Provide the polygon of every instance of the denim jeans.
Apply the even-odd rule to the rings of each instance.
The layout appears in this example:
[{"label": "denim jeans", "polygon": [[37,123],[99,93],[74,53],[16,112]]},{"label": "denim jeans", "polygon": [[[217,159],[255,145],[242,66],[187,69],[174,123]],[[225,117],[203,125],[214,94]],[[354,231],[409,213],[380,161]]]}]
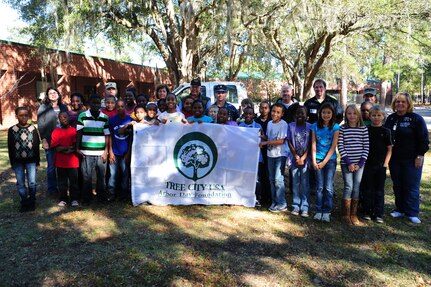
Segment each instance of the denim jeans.
[{"label": "denim jeans", "polygon": [[[69,202],[69,198],[72,201],[79,200],[79,194],[80,192],[78,182],[78,168],[57,168],[57,175],[58,187],[60,195],[60,201]],[[69,190],[70,197],[67,195]]]},{"label": "denim jeans", "polygon": [[344,183],[343,199],[355,199],[355,200],[359,199],[360,186],[363,173],[364,169],[364,167],[362,167],[358,170],[354,172],[350,172],[347,165],[341,163],[341,167]]},{"label": "denim jeans", "polygon": [[384,212],[384,188],[386,177],[386,168],[381,165],[369,165],[365,164],[364,171],[361,183],[362,191],[362,205],[363,213],[370,216],[383,218]]},{"label": "denim jeans", "polygon": [[55,153],[54,149],[49,149],[44,152],[46,153],[47,167],[46,172],[47,170],[47,188],[48,194],[57,194],[58,192],[57,186],[56,169],[54,165],[54,157]]},{"label": "denim jeans", "polygon": [[405,213],[406,216],[411,217],[418,217],[419,213],[420,197],[420,184],[422,173],[422,167],[418,169],[414,166],[415,159],[410,159],[408,160],[391,160],[389,165],[391,176],[393,183],[393,187],[395,198],[395,204],[397,212]]},{"label": "denim jeans", "polygon": [[115,162],[109,164],[110,176],[108,183],[108,191],[110,195],[114,196],[118,184],[117,182],[120,177],[120,183],[121,193],[125,194],[126,193],[128,189],[129,177],[129,171],[125,161],[125,156],[121,156],[115,155]]},{"label": "denim jeans", "polygon": [[309,190],[309,168],[303,166],[303,167],[291,167],[292,179],[292,184],[293,202],[292,206],[294,211],[295,210],[308,212],[309,206],[308,200]]},{"label": "denim jeans", "polygon": [[[15,173],[17,182],[16,184],[21,200],[21,204],[28,198],[33,201],[35,200],[36,192],[36,163],[15,163],[12,167]],[[27,181],[28,190],[27,191],[26,184],[26,177]]]},{"label": "denim jeans", "polygon": [[334,190],[334,177],[336,169],[336,159],[332,160],[329,160],[325,166],[321,169],[315,171],[316,179],[316,213],[330,213],[332,209],[332,205]]},{"label": "denim jeans", "polygon": [[92,194],[92,172],[95,168],[97,178],[96,189],[97,197],[101,200],[105,200],[106,198],[105,182],[106,164],[102,162],[101,156],[93,156],[87,155],[82,159],[81,165],[83,176],[83,181],[82,200],[87,203],[91,200]]},{"label": "denim jeans", "polygon": [[271,189],[271,193],[272,203],[277,205],[283,208],[287,206],[286,197],[285,197],[284,174],[281,172],[285,169],[286,157],[278,157],[274,158],[268,157],[268,172]]}]

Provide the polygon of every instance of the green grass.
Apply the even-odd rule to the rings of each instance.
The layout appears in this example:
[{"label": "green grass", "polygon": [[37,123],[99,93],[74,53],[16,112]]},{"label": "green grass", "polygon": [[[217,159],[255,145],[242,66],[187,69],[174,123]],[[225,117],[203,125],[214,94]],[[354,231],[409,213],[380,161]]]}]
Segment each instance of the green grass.
[{"label": "green grass", "polygon": [[[135,207],[122,203],[103,205],[96,204],[87,208],[63,209],[56,206],[56,199],[45,197],[44,164],[38,169],[38,206],[35,212],[23,214],[18,212],[19,201],[12,172],[8,167],[5,133],[0,134],[0,179],[0,286],[221,286],[431,286],[430,191],[430,155],[427,156],[422,183],[421,225],[414,226],[405,219],[393,219],[387,216],[383,225],[370,223],[362,227],[344,226],[339,219],[339,209],[337,203],[330,225],[285,214],[272,214],[267,211],[235,206],[170,206],[166,207],[148,206]],[[386,216],[393,207],[394,200],[391,190],[391,180],[387,179]],[[342,181],[338,170],[336,185],[337,202],[341,199]]]}]

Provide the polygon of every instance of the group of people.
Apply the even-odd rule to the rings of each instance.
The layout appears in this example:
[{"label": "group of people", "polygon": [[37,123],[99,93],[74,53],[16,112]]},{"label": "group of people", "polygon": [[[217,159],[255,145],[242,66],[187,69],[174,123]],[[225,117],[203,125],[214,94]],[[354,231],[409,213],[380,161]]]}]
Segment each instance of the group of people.
[{"label": "group of people", "polygon": [[215,103],[200,93],[200,79],[194,79],[191,83],[190,95],[182,99],[178,105],[176,95],[171,93],[166,85],[157,86],[156,97],[150,98],[131,89],[127,89],[123,98],[118,98],[117,85],[108,81],[104,98],[93,94],[86,104],[81,94],[73,93],[70,97],[70,107],[63,104],[61,95],[55,87],[48,88],[44,99],[38,110],[38,129],[29,122],[30,111],[25,107],[17,107],[16,112],[18,123],[10,128],[8,134],[9,159],[16,175],[18,192],[21,198],[20,211],[34,210],[36,190],[36,167],[40,161],[39,144],[45,150],[47,163],[47,193],[59,195],[59,206],[89,204],[93,199],[92,174],[96,173],[96,195],[100,201],[111,201],[117,198],[130,198],[129,169],[133,127],[136,123],[150,125],[168,124],[174,122],[187,124],[212,123],[261,129],[261,150],[256,191],[257,205],[268,203],[270,212],[279,212],[287,210],[286,191],[284,181],[285,167],[288,167],[290,187],[293,195],[291,214],[309,218],[310,203],[309,196],[310,187],[315,185],[316,193],[314,220],[329,222],[333,203],[334,179],[337,162],[337,146],[341,158],[340,163],[344,181],[342,205],[342,219],[349,224],[359,225],[358,210],[360,206],[363,219],[383,223],[385,170],[389,167],[394,185],[396,209],[390,214],[395,217],[407,216],[413,223],[419,223],[419,193],[424,155],[428,148],[428,132],[423,118],[413,112],[413,104],[409,93],[397,93],[392,104],[393,113],[385,120],[385,108],[375,104],[376,93],[366,93],[360,110],[354,105],[347,106],[344,112],[336,99],[326,95],[326,82],[320,79],[314,82],[315,96],[309,99],[302,105],[292,97],[293,93],[291,86],[283,85],[281,92],[281,99],[271,106],[266,100],[259,104],[259,117],[255,114],[252,102],[247,99],[242,102],[242,114],[231,104],[226,101],[227,87],[221,84],[215,87]]}]

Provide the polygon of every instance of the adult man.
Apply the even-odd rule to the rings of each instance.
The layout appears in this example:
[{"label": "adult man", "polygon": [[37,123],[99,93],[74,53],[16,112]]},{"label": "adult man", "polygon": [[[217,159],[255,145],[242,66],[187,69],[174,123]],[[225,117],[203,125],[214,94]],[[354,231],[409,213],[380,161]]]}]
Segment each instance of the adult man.
[{"label": "adult man", "polygon": [[341,123],[343,119],[343,112],[342,108],[336,99],[330,96],[326,96],[326,82],[322,79],[318,79],[314,81],[313,87],[315,92],[315,96],[307,100],[303,105],[307,108],[308,118],[308,122],[313,123],[317,122],[318,116],[318,111],[322,104],[328,102],[332,104],[336,112],[337,123]]},{"label": "adult man", "polygon": [[286,84],[282,86],[281,90],[281,94],[282,98],[277,102],[280,102],[284,107],[284,113],[282,119],[288,123],[293,122],[296,111],[296,107],[298,106],[298,101],[292,97],[293,95],[293,90],[291,86]]},{"label": "adult man", "polygon": [[214,88],[216,100],[216,104],[218,108],[224,107],[228,110],[229,114],[230,120],[235,121],[239,118],[239,113],[237,109],[231,104],[226,101],[227,92],[228,90],[226,86],[222,84],[218,85],[217,84]]},{"label": "adult man", "polygon": [[366,88],[364,89],[363,100],[365,102],[369,102],[373,104],[376,104],[377,102],[377,90],[373,88]]},{"label": "adult man", "polygon": [[106,107],[105,102],[105,98],[108,96],[114,96],[115,98],[115,102],[117,99],[117,92],[118,94],[117,86],[115,82],[107,82],[105,86],[105,97],[102,99],[101,104],[101,108],[105,108]]},{"label": "adult man", "polygon": [[[211,100],[210,98],[200,94],[201,90],[201,82],[199,78],[196,78],[191,81],[190,86],[190,92],[189,96],[193,98],[195,100],[199,99],[202,100],[205,112],[208,110],[211,105]],[[182,110],[183,104],[184,101],[186,97],[183,97],[179,105],[179,109]]]}]

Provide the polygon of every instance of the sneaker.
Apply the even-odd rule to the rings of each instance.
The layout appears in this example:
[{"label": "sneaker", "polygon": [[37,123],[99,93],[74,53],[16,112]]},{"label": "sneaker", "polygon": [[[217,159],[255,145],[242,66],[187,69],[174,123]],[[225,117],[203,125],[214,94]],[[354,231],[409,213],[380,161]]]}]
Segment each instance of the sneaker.
[{"label": "sneaker", "polygon": [[401,213],[397,211],[394,211],[389,214],[394,218],[403,217],[404,215],[404,213]]},{"label": "sneaker", "polygon": [[64,201],[60,201],[57,205],[61,207],[63,207],[67,206],[67,203]]},{"label": "sneaker", "polygon": [[295,209],[293,210],[292,210],[291,214],[295,216],[298,216],[299,214],[299,210]]},{"label": "sneaker", "polygon": [[308,218],[309,217],[309,213],[306,211],[302,211],[301,216],[301,217]]},{"label": "sneaker", "polygon": [[330,213],[323,213],[321,219],[323,222],[330,222]]},{"label": "sneaker", "polygon": [[320,220],[318,221],[322,220],[322,213],[316,213],[314,217],[312,218],[315,220]]},{"label": "sneaker", "polygon": [[275,202],[274,204],[273,202],[269,208],[270,209],[274,209],[276,206]]},{"label": "sneaker", "polygon": [[78,207],[79,205],[78,201],[77,200],[73,200],[71,203],[71,206],[74,207]]},{"label": "sneaker", "polygon": [[376,217],[375,222],[377,223],[381,223],[379,224],[383,223],[384,223],[384,222],[383,218],[379,217]]},{"label": "sneaker", "polygon": [[270,206],[269,210],[270,212],[274,212],[275,213],[285,211],[287,210],[287,207],[285,206],[274,205],[276,206],[272,208]]},{"label": "sneaker", "polygon": [[257,208],[262,206],[259,200],[256,200],[255,204],[255,208],[256,206]]},{"label": "sneaker", "polygon": [[371,219],[372,218],[368,215],[364,215],[362,218],[367,221],[370,221]]},{"label": "sneaker", "polygon": [[408,218],[412,223],[416,224],[420,224],[421,222],[421,220],[417,217],[408,217]]}]

